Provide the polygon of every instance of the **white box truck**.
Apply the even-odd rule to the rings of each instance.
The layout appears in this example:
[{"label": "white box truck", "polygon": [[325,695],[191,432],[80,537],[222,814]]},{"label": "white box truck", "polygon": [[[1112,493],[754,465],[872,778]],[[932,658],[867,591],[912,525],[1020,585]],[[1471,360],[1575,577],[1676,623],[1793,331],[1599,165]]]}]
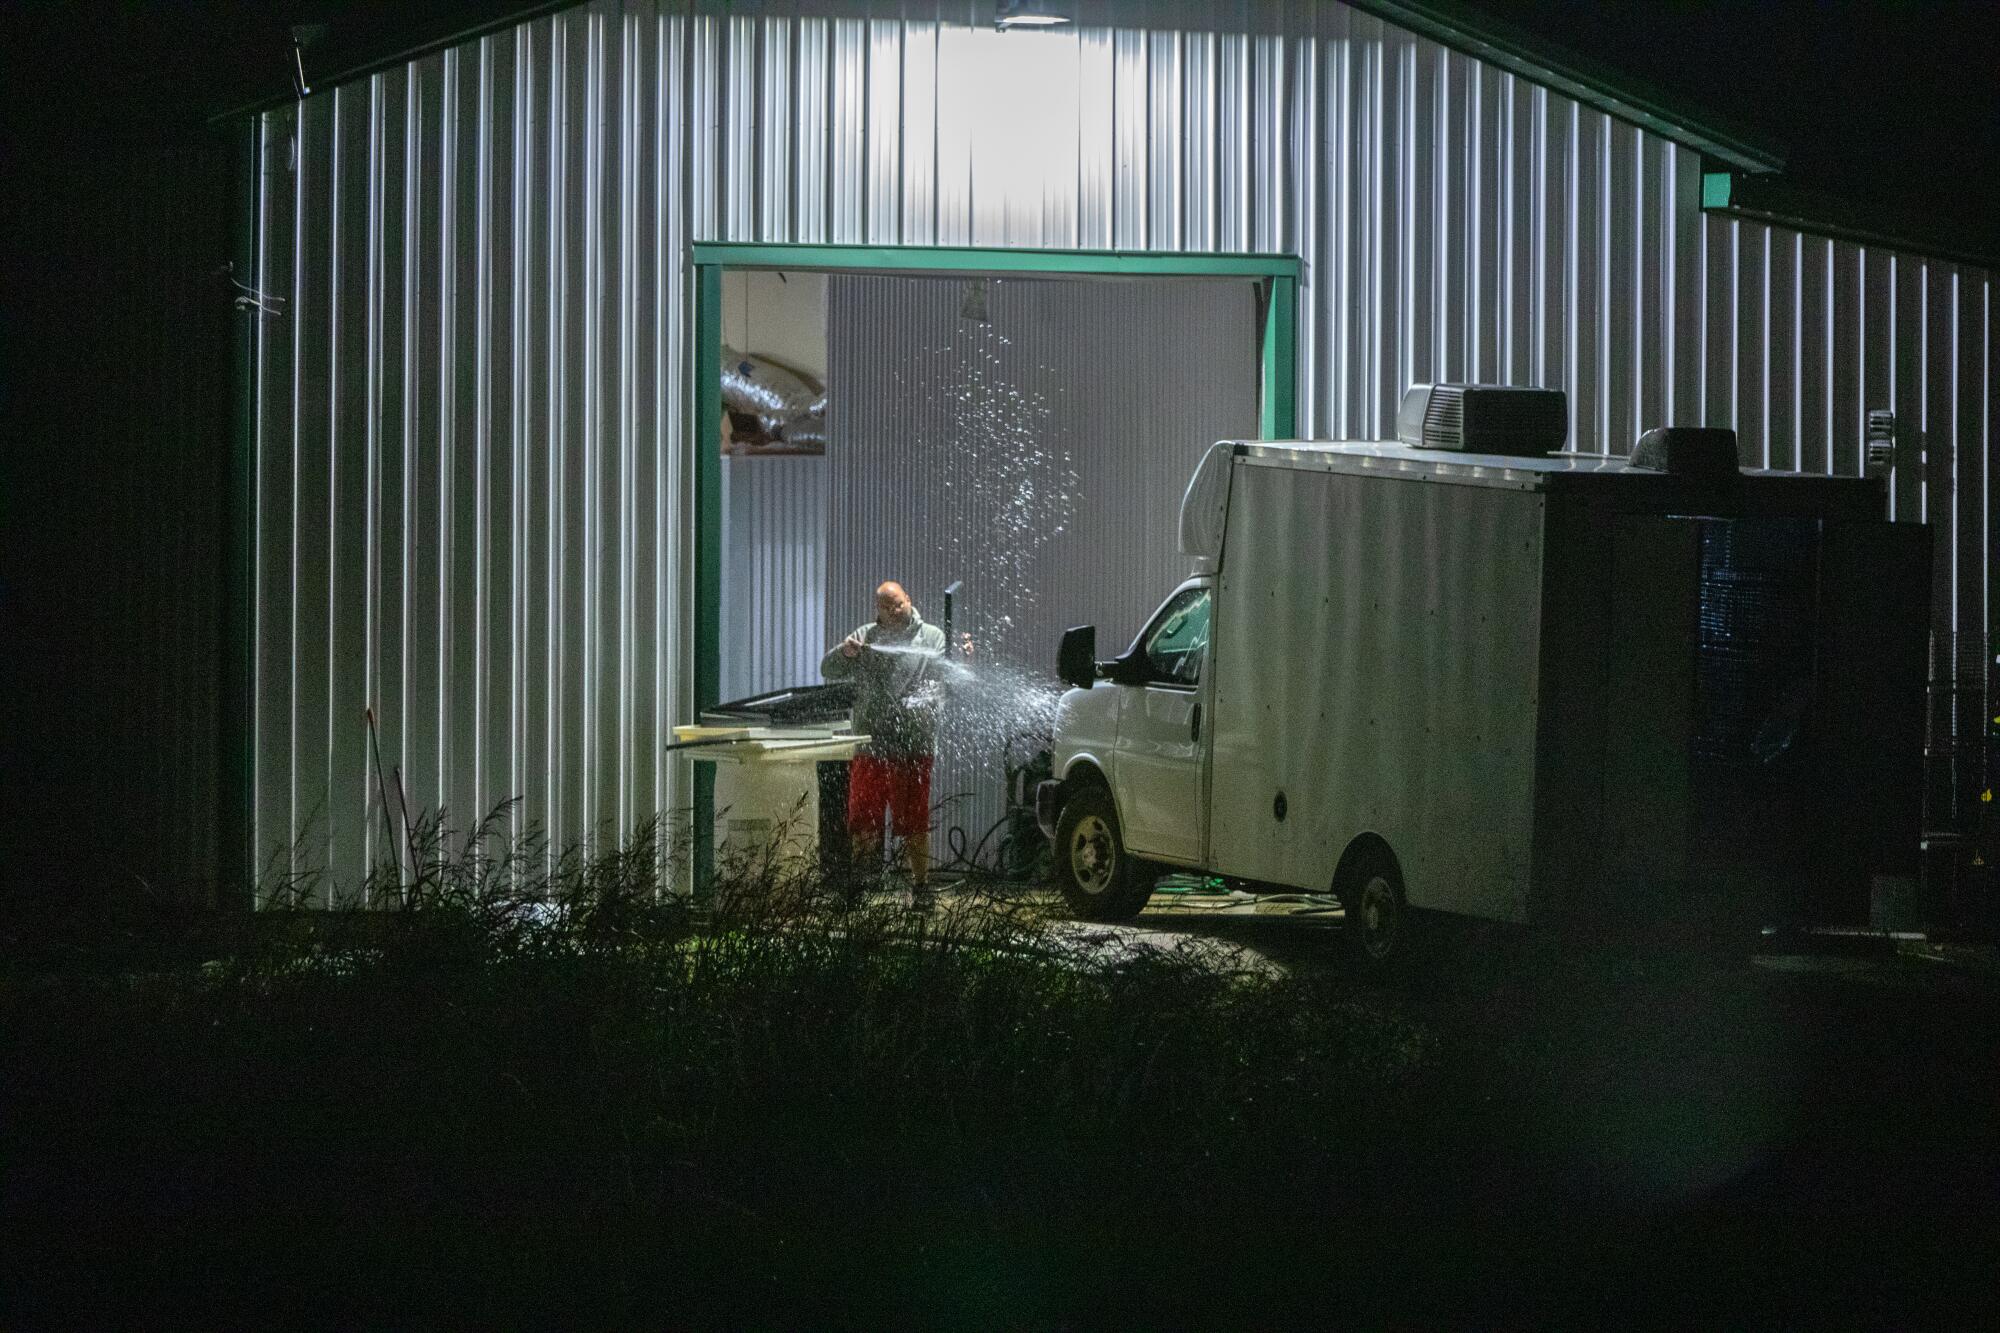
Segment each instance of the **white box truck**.
[{"label": "white box truck", "polygon": [[1650,431],[1630,458],[1551,453],[1546,431],[1506,429],[1525,390],[1414,390],[1401,434],[1417,444],[1220,442],[1203,458],[1182,501],[1181,548],[1194,567],[1117,659],[1098,662],[1092,626],[1065,633],[1051,780],[1037,789],[1037,813],[1070,907],[1090,919],[1136,914],[1168,869],[1222,876],[1251,888],[1333,894],[1363,961],[1385,962],[1406,950],[1415,908],[1515,922],[1669,908],[1865,921],[1869,872],[1914,861],[1918,841],[1928,530],[1885,523],[1881,482],[1739,470],[1732,432]]}]

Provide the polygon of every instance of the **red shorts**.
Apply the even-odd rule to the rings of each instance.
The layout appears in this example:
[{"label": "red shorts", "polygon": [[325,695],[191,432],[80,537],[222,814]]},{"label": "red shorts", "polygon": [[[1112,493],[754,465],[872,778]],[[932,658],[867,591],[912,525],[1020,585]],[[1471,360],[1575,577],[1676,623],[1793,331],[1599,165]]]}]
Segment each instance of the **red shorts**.
[{"label": "red shorts", "polygon": [[891,814],[895,835],[909,837],[929,831],[931,756],[888,758],[858,753],[851,762],[848,795],[848,824],[851,832],[867,836],[879,835],[885,810]]}]

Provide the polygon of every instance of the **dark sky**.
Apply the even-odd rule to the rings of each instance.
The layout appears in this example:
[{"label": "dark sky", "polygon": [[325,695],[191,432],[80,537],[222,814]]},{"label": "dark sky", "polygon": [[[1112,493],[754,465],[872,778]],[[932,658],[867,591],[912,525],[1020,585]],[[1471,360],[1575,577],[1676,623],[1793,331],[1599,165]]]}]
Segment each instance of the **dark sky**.
[{"label": "dark sky", "polygon": [[[2000,0],[1459,0],[1462,4],[1715,113],[1783,152],[1795,183],[1840,195],[1883,217],[1961,239],[1960,248],[2000,254]],[[0,0],[0,133],[7,163],[84,152],[92,137],[170,133],[251,97],[282,95],[288,86],[288,24],[326,19],[329,31],[308,58],[322,69],[381,56],[535,4],[523,0]]]},{"label": "dark sky", "polygon": [[1470,6],[1713,113],[1781,153],[1789,182],[1838,196],[1884,218],[1886,226],[1926,227],[1935,234],[1963,237],[1960,247],[2000,257],[2000,0],[1465,0]]}]

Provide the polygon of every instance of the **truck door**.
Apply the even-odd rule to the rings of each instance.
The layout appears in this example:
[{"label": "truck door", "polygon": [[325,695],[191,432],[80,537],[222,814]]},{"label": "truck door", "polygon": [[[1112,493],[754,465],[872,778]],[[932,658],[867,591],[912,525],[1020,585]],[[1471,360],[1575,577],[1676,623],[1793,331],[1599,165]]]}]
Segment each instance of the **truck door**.
[{"label": "truck door", "polygon": [[1204,768],[1201,758],[1205,729],[1203,675],[1208,654],[1212,589],[1204,584],[1181,588],[1162,607],[1136,644],[1135,683],[1120,685],[1119,728],[1113,782],[1127,846],[1146,856],[1186,864],[1201,864],[1204,855],[1207,805],[1202,788]]}]

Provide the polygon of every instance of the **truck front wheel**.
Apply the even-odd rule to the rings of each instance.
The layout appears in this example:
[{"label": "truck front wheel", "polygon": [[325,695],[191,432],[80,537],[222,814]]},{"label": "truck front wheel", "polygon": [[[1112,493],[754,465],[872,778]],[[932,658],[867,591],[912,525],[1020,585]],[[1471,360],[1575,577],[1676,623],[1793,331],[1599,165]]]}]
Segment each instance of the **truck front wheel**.
[{"label": "truck front wheel", "polygon": [[1093,784],[1073,793],[1063,807],[1054,847],[1060,887],[1071,911],[1082,919],[1098,921],[1124,920],[1136,915],[1150,898],[1152,882],[1144,867],[1125,849],[1114,802],[1108,790]]}]

